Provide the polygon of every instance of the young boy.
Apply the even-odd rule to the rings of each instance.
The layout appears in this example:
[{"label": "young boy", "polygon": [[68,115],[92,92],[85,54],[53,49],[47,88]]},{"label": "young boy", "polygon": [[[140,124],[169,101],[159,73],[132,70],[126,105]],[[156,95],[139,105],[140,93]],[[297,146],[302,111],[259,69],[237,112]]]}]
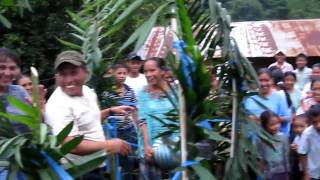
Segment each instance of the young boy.
[{"label": "young boy", "polygon": [[291,175],[293,180],[296,179],[302,179],[303,175],[302,166],[299,162],[297,150],[300,145],[301,141],[301,137],[304,130],[308,127],[309,123],[308,122],[308,118],[306,114],[301,114],[297,116],[296,116],[293,121],[292,123],[293,131],[295,136],[293,141],[290,147],[291,149],[291,164]]},{"label": "young boy", "polygon": [[300,161],[303,167],[304,179],[320,179],[320,105],[313,105],[309,110],[307,113],[310,120],[311,120],[312,124],[310,127],[306,128],[302,135],[300,143],[298,147],[298,152],[300,155]]}]

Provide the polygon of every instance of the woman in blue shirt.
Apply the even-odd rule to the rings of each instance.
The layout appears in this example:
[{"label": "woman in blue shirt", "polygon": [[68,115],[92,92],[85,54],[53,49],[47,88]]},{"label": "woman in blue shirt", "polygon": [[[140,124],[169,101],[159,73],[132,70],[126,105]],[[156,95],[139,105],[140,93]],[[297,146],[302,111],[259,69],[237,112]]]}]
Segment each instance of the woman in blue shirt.
[{"label": "woman in blue shirt", "polygon": [[[140,161],[141,179],[161,179],[161,175],[163,174],[162,170],[156,166],[153,160],[153,155],[154,153],[152,147],[154,143],[160,134],[168,130],[161,122],[152,116],[162,119],[166,123],[173,123],[166,119],[165,113],[166,113],[174,109],[174,106],[168,98],[164,92],[165,91],[169,92],[170,95],[169,88],[167,83],[163,77],[164,73],[163,68],[165,66],[163,60],[159,58],[151,58],[146,60],[144,64],[144,73],[147,79],[148,85],[143,88],[139,93],[137,98],[138,100],[138,121],[140,129],[139,134],[139,151]],[[178,103],[176,99],[172,98],[176,103]]]},{"label": "woman in blue shirt", "polygon": [[281,121],[281,127],[280,131],[287,135],[289,135],[290,130],[291,112],[287,104],[285,99],[279,94],[276,92],[272,91],[272,78],[271,73],[268,69],[264,68],[263,68],[258,71],[258,78],[260,82],[260,94],[258,95],[251,96],[247,99],[245,100],[244,104],[246,109],[249,113],[249,117],[253,120],[260,124],[260,119],[257,117],[260,117],[261,113],[268,109],[266,109],[259,104],[262,104],[267,107],[270,111],[274,112],[276,115],[280,117]]}]

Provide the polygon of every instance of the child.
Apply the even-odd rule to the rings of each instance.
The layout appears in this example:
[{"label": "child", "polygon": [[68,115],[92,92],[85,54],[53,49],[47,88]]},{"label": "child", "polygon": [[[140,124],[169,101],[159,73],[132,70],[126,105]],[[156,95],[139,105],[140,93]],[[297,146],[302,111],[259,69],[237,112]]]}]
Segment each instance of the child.
[{"label": "child", "polygon": [[305,130],[302,135],[300,143],[298,147],[298,152],[300,155],[300,161],[303,167],[304,179],[320,179],[320,105],[318,104],[310,107],[309,111],[307,112],[308,116],[311,121],[312,125],[305,129]]},{"label": "child", "polygon": [[[107,94],[110,96],[114,96],[118,101],[122,105],[126,105],[131,106],[135,108],[136,106],[136,98],[133,89],[124,83],[128,74],[128,69],[126,65],[122,64],[115,64],[111,67],[111,71],[116,81],[116,88],[117,94]],[[114,113],[109,114],[116,120],[115,124],[117,132],[117,137],[126,141],[133,144],[137,144],[137,133],[136,128],[137,118],[137,114],[136,110],[134,111],[128,113],[130,114]],[[132,174],[129,174],[136,168],[135,165],[137,163],[134,157],[120,157],[120,163],[122,167],[122,179],[130,179],[134,178]],[[130,155],[133,156],[133,154]]]},{"label": "child", "polygon": [[288,155],[289,151],[289,147],[288,138],[284,134],[280,133],[281,121],[279,117],[274,113],[270,111],[264,111],[260,116],[262,128],[268,132],[272,137],[278,141],[273,142],[273,148],[259,140],[257,142],[257,147],[259,152],[261,156],[261,161],[260,166],[261,172],[263,172],[267,180],[289,180],[289,157]]},{"label": "child", "polygon": [[291,173],[292,177],[291,179],[293,180],[298,179],[296,180],[301,180],[303,176],[302,166],[299,162],[297,151],[298,148],[301,142],[301,136],[303,132],[308,126],[308,118],[306,114],[300,114],[294,118],[292,126],[293,126],[293,131],[295,136],[293,141],[291,145],[290,144],[291,152]]}]

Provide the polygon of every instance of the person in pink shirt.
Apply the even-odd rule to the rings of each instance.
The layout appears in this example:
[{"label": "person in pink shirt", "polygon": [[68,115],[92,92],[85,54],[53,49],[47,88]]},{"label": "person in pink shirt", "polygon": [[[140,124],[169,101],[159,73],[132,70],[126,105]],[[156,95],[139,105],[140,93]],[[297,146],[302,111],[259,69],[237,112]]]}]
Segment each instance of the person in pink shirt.
[{"label": "person in pink shirt", "polygon": [[287,62],[286,61],[286,56],[283,50],[278,50],[277,52],[276,50],[275,56],[274,56],[276,60],[276,62],[271,64],[268,68],[270,68],[274,66],[276,66],[280,68],[283,73],[290,71],[293,71],[294,70],[292,65]]}]

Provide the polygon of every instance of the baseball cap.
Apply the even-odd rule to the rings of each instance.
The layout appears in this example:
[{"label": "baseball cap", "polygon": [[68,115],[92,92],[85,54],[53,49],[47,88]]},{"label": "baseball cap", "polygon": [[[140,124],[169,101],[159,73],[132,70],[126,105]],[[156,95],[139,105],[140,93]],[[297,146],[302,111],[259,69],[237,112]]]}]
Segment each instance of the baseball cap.
[{"label": "baseball cap", "polygon": [[128,54],[128,59],[131,60],[142,60],[142,59],[136,52],[132,52]]},{"label": "baseball cap", "polygon": [[70,63],[76,66],[81,66],[85,64],[85,61],[83,55],[80,53],[79,52],[70,50],[71,51],[64,51],[58,55],[55,61],[54,67],[56,71],[57,70],[59,66],[63,63]]},{"label": "baseball cap", "polygon": [[281,54],[285,55],[285,51],[282,49],[278,49],[275,53],[275,55]]}]

